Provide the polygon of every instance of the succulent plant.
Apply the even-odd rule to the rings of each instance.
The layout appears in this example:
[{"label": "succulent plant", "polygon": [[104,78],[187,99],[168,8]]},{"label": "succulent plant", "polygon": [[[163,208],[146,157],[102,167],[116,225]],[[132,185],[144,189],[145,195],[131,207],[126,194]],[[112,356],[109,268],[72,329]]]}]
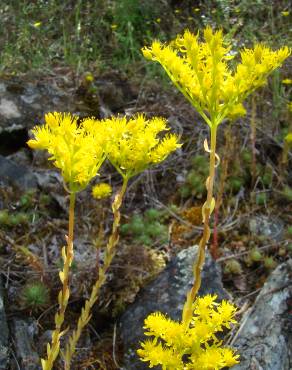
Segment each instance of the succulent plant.
[{"label": "succulent plant", "polygon": [[152,221],[157,220],[160,216],[161,212],[158,209],[154,208],[149,208],[149,209],[145,211],[144,216],[145,216],[147,220]]},{"label": "succulent plant", "polygon": [[258,262],[262,260],[263,258],[263,256],[260,250],[256,247],[254,248],[250,251],[249,256],[251,260],[251,261],[256,262]]},{"label": "succulent plant", "polygon": [[22,300],[23,304],[26,308],[29,308],[35,311],[37,311],[44,308],[49,302],[49,291],[46,285],[40,281],[34,281],[36,282],[31,282],[26,284],[23,289],[21,295]]},{"label": "succulent plant", "polygon": [[264,258],[264,264],[265,268],[270,269],[274,269],[277,265],[276,261],[272,258],[274,257],[268,256]]},{"label": "succulent plant", "polygon": [[266,204],[267,200],[267,196],[266,193],[259,193],[257,194],[256,195],[256,204],[258,205],[262,205]]},{"label": "succulent plant", "polygon": [[235,259],[230,259],[230,260],[226,262],[224,270],[225,273],[230,274],[241,274],[242,272],[242,267],[240,263],[240,262]]}]

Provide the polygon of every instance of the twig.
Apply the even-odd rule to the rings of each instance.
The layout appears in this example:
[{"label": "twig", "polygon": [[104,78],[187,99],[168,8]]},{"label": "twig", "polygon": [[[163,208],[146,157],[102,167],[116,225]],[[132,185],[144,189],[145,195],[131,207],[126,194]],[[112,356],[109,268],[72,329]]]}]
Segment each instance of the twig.
[{"label": "twig", "polygon": [[113,358],[114,363],[119,370],[121,367],[118,363],[116,357],[116,350],[115,352],[116,344],[116,321],[114,325],[113,336],[113,348],[112,352]]}]

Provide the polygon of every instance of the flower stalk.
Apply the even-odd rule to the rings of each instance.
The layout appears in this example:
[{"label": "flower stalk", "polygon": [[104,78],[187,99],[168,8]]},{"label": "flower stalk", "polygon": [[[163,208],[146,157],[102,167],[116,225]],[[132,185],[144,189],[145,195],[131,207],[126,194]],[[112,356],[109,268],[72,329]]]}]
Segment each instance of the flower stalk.
[{"label": "flower stalk", "polygon": [[182,318],[183,322],[188,325],[192,319],[193,313],[193,302],[194,302],[201,285],[201,273],[205,260],[205,254],[206,246],[209,240],[210,236],[210,228],[209,223],[210,217],[214,209],[215,205],[215,201],[213,197],[213,191],[215,175],[216,161],[216,147],[217,129],[217,125],[213,124],[211,127],[211,146],[210,151],[209,172],[209,176],[206,181],[207,194],[207,198],[205,203],[202,208],[203,224],[203,233],[199,243],[199,246],[197,258],[193,268],[194,274],[194,282],[192,287],[190,291],[188,292],[186,301],[183,309]]},{"label": "flower stalk", "polygon": [[116,247],[118,243],[119,239],[120,211],[120,208],[126,191],[128,182],[128,178],[123,176],[123,182],[122,186],[120,190],[117,194],[112,204],[113,215],[114,219],[112,228],[112,232],[105,250],[105,257],[103,266],[99,268],[99,273],[98,278],[93,287],[89,299],[87,299],[81,313],[80,317],[79,317],[76,329],[74,330],[69,339],[66,348],[64,356],[65,366],[65,370],[70,370],[72,358],[75,352],[77,344],[81,335],[83,330],[88,323],[91,317],[91,310],[97,300],[99,295],[100,289],[106,281],[106,274],[116,253]]},{"label": "flower stalk", "polygon": [[65,331],[61,331],[70,294],[69,279],[70,266],[71,266],[74,256],[73,246],[74,228],[74,213],[75,207],[76,193],[70,193],[69,217],[68,236],[66,236],[67,243],[66,247],[62,247],[62,256],[64,264],[63,266],[63,270],[59,272],[59,276],[62,283],[62,288],[59,293],[58,297],[59,309],[55,316],[55,328],[52,334],[51,344],[47,343],[47,359],[42,359],[41,361],[43,370],[51,370],[58,355],[60,350],[60,340],[61,336],[65,333]]}]

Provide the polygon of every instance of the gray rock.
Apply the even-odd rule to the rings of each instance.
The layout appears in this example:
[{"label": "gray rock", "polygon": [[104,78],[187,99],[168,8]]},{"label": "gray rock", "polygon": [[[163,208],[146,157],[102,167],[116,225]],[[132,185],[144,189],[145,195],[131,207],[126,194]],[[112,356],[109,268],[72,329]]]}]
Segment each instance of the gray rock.
[{"label": "gray rock", "polygon": [[18,187],[20,190],[25,191],[31,189],[37,189],[37,180],[33,172],[23,165],[19,165],[15,163],[11,160],[5,157],[0,155],[0,182],[6,185],[10,185]]},{"label": "gray rock", "polygon": [[0,370],[5,370],[7,367],[9,359],[9,350],[8,343],[9,333],[4,304],[4,299],[3,295],[2,280],[0,276]]},{"label": "gray rock", "polygon": [[241,358],[240,364],[232,368],[232,370],[291,370],[292,364],[292,317],[291,313],[292,287],[292,260],[278,266],[268,279],[257,298],[253,307],[242,319],[242,325],[234,342],[233,346],[237,348]]},{"label": "gray rock", "polygon": [[41,370],[40,361],[39,357],[34,347],[35,347],[33,339],[34,331],[35,331],[34,324],[21,319],[15,318],[13,321],[13,326],[14,330],[13,332],[15,340],[15,350],[17,359],[20,363],[22,370]]},{"label": "gray rock", "polygon": [[16,104],[11,100],[9,100],[5,98],[1,98],[0,101],[0,116],[4,117],[6,119],[10,119],[17,118],[21,117],[21,115]]},{"label": "gray rock", "polygon": [[258,215],[253,217],[249,220],[249,228],[251,233],[258,236],[263,236],[272,239],[276,241],[280,241],[283,237],[284,223],[279,219],[275,217],[262,215]]},{"label": "gray rock", "polygon": [[10,132],[33,127],[37,122],[37,120],[41,120],[45,112],[52,111],[73,111],[73,107],[74,103],[72,98],[72,94],[66,94],[55,86],[53,87],[38,82],[36,83],[27,82],[18,78],[12,78],[8,79],[2,79],[0,82],[0,134],[3,132]]},{"label": "gray rock", "polygon": [[29,149],[23,148],[16,152],[6,157],[7,158],[21,166],[30,166],[31,164],[31,157],[29,154]]},{"label": "gray rock", "polygon": [[[128,370],[137,370],[148,369],[149,367],[137,358],[136,351],[139,347],[140,341],[144,339],[143,330],[143,324],[144,320],[151,312],[160,311],[166,314],[173,319],[180,320],[187,292],[190,290],[193,280],[193,266],[197,253],[197,245],[182,251],[170,262],[166,268],[154,281],[144,288],[138,296],[135,302],[126,310],[121,319],[120,325],[122,338],[125,352],[123,369]],[[211,256],[207,253],[206,263],[202,272],[202,284],[198,295],[213,294],[218,294],[218,300],[226,299],[230,299],[230,297],[223,287],[221,280],[221,272],[219,266],[212,260]]]}]

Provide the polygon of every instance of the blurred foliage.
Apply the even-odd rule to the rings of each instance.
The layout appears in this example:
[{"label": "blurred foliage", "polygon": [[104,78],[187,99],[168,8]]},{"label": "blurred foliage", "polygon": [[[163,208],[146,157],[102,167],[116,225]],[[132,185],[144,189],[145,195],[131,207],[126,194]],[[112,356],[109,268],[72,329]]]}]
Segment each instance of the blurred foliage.
[{"label": "blurred foliage", "polygon": [[[284,44],[291,44],[291,14],[285,15],[289,8],[289,0],[272,3],[267,0],[251,0],[237,1],[233,0],[197,1],[185,0],[179,1],[129,0],[66,0],[62,1],[28,0],[2,0],[0,6],[1,23],[0,28],[1,56],[1,69],[6,72],[15,73],[37,70],[44,73],[61,66],[71,66],[77,74],[84,71],[101,69],[116,66],[132,71],[134,62],[141,62],[143,59],[140,52],[140,48],[155,38],[162,40],[169,39],[186,28],[195,30],[209,24],[215,27],[222,27],[228,38],[236,38],[240,46],[247,46],[255,41],[263,41],[278,47]],[[279,90],[279,77],[274,78],[274,88]]]}]

